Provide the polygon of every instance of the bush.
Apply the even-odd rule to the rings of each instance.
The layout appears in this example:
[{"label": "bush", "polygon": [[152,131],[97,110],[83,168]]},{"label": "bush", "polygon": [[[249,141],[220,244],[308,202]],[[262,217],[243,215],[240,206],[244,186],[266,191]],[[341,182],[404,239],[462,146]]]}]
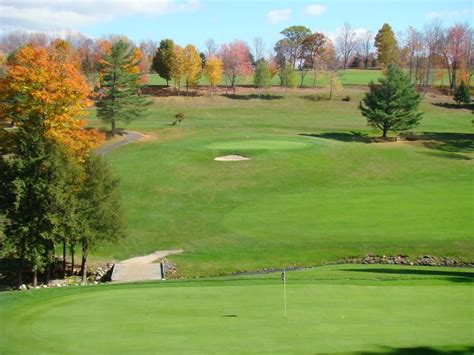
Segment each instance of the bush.
[{"label": "bush", "polygon": [[458,87],[456,91],[454,96],[454,100],[460,105],[461,103],[468,104],[471,102],[471,99],[467,85],[466,86],[463,80],[460,85]]},{"label": "bush", "polygon": [[347,102],[351,101],[351,97],[347,95],[348,96],[343,97],[342,100],[343,101]]},{"label": "bush", "polygon": [[183,112],[179,112],[173,117],[175,117],[175,121],[172,124],[172,125],[181,124],[181,123],[184,119],[185,118],[185,114]]}]

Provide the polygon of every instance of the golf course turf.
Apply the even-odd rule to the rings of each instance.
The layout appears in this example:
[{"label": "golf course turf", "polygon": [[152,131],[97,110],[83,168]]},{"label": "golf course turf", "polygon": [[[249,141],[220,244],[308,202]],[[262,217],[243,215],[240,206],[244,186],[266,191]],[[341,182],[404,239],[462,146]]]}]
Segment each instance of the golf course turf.
[{"label": "golf course turf", "polygon": [[[472,353],[474,345],[473,269],[383,265],[323,265],[369,254],[388,255],[406,254],[411,261],[424,254],[470,262],[474,261],[474,189],[473,185],[474,135],[471,110],[443,105],[446,96],[428,93],[422,101],[423,121],[404,141],[378,143],[374,138],[380,134],[370,129],[356,107],[367,88],[353,86],[329,100],[321,99],[322,89],[293,91],[286,98],[278,91],[259,98],[246,92],[235,95],[156,96],[148,118],[131,122],[126,129],[143,133],[145,138],[107,152],[106,156],[119,180],[128,230],[126,239],[91,250],[91,264],[149,254],[162,249],[184,249],[184,253],[167,257],[177,268],[176,278],[187,278],[156,283],[105,285],[0,293],[0,354],[21,353],[93,354],[98,353],[238,353],[242,352],[287,353]],[[279,274],[233,274],[271,269],[319,266],[315,268],[288,272],[288,318],[283,317],[283,286]],[[219,162],[214,158],[234,154],[250,160]],[[91,109],[88,122],[94,127],[104,127]],[[184,112],[182,124],[171,126],[176,112]],[[348,94],[350,102],[340,100]]]},{"label": "golf course turf", "polygon": [[444,352],[468,352],[473,350],[474,311],[472,303],[474,273],[471,269],[450,268],[341,265],[289,272],[287,287],[288,318],[283,317],[283,288],[279,273],[249,276],[155,283],[101,286],[0,294],[0,316],[4,325],[0,331],[0,353],[54,353],[61,354],[108,353],[217,353],[262,352],[311,353],[360,352],[377,353],[384,352],[401,353],[408,348]]}]

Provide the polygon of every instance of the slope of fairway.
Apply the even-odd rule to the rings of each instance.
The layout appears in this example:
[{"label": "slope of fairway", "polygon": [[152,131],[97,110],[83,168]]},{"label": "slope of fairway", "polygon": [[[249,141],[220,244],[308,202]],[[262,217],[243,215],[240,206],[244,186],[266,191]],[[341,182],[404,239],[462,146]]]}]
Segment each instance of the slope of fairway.
[{"label": "slope of fairway", "polygon": [[474,350],[472,294],[471,283],[474,273],[471,269],[391,267],[345,265],[289,273],[287,286],[288,318],[283,318],[283,288],[278,274],[249,277],[155,284],[108,286],[0,294],[0,313],[3,325],[0,331],[0,353],[44,354],[183,353],[289,352],[293,353],[346,352],[369,352],[400,351],[404,349],[451,351],[455,349],[467,351]]}]

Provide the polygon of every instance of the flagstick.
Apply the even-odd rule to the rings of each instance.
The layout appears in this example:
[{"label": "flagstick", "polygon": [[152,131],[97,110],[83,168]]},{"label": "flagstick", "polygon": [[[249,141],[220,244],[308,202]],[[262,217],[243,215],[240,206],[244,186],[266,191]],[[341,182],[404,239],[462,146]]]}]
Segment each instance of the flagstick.
[{"label": "flagstick", "polygon": [[283,276],[284,294],[284,317],[287,318],[287,308],[286,291],[286,271],[284,267]]}]

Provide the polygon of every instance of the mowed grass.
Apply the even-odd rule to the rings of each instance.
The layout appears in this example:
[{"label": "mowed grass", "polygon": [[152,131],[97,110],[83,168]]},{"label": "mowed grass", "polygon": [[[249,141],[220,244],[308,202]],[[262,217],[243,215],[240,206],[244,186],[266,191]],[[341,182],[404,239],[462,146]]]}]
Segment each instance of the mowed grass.
[{"label": "mowed grass", "polygon": [[474,348],[474,310],[472,306],[472,283],[474,272],[469,269],[343,265],[288,273],[287,295],[288,317],[284,319],[283,302],[283,287],[278,274],[247,276],[189,281],[169,281],[162,283],[116,285],[63,289],[0,293],[0,316],[4,325],[0,329],[0,353],[38,354],[192,353],[240,353],[244,352],[285,353],[382,353],[423,352],[470,353]]},{"label": "mowed grass", "polygon": [[[376,69],[372,70],[358,69],[350,69],[339,72],[339,76],[343,85],[366,85],[371,81],[375,81],[382,76],[382,71]],[[316,81],[313,72],[308,72],[304,75],[303,84],[304,87],[322,86],[326,85],[327,79],[327,75],[317,72]],[[148,74],[148,81],[149,85],[166,85],[166,81],[157,74]],[[252,85],[253,81],[252,77],[238,77],[236,81],[236,85]],[[280,85],[280,80],[277,74],[272,79],[272,85]],[[208,85],[210,84],[204,76],[199,80],[199,85]],[[228,81],[226,83],[226,79],[223,75],[220,85],[230,85]],[[301,81],[301,73],[298,73],[298,85]]]},{"label": "mowed grass", "polygon": [[[427,137],[420,142],[369,143],[365,135],[374,135],[358,112],[357,105],[364,91],[353,88],[346,90],[333,100],[313,101],[318,91],[294,92],[286,99],[237,99],[215,96],[156,98],[151,117],[145,120],[133,122],[128,128],[148,132],[150,137],[145,141],[129,145],[109,154],[108,158],[120,178],[125,211],[129,224],[129,235],[123,242],[105,246],[94,253],[97,259],[126,258],[168,248],[182,248],[186,253],[171,258],[178,264],[178,275],[216,275],[272,267],[316,265],[370,253],[387,254],[407,254],[412,257],[428,254],[471,261],[474,253],[473,236],[473,133],[470,110],[441,107],[435,104],[447,98],[428,95],[421,106],[426,116],[415,131]],[[252,159],[240,162],[214,162],[215,156],[239,153]],[[170,127],[174,112],[185,111],[186,118],[181,126]],[[354,99],[345,103],[339,99],[348,93]]]}]

